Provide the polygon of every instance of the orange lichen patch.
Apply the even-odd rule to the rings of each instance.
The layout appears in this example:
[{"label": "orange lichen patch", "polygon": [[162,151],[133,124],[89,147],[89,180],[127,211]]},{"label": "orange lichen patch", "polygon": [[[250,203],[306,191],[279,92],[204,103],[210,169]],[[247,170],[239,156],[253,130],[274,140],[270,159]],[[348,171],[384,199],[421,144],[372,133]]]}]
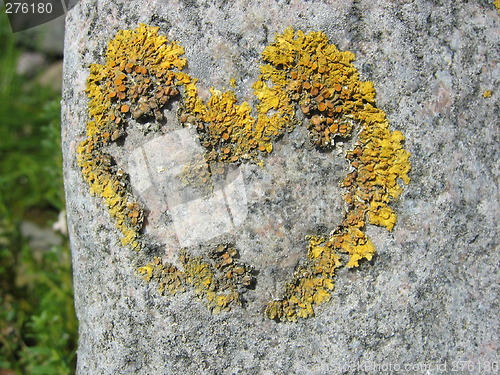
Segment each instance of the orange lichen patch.
[{"label": "orange lichen patch", "polygon": [[192,288],[199,297],[205,299],[210,309],[215,313],[228,310],[234,305],[242,305],[242,295],[254,282],[251,268],[237,260],[238,252],[228,244],[221,244],[211,251],[208,258],[189,256],[185,249],[181,252],[179,268],[169,263],[163,263],[160,257],[155,257],[153,262],[138,268],[138,272],[147,281],[155,280],[161,294],[174,294],[185,291],[188,287]]},{"label": "orange lichen patch", "polygon": [[153,262],[138,268],[137,272],[147,281],[155,281],[158,285],[158,289],[161,294],[175,294],[184,291],[185,281],[183,273],[179,271],[177,267],[169,263],[164,263],[160,257],[154,257]]},{"label": "orange lichen patch", "polygon": [[376,250],[372,242],[368,239],[363,231],[354,226],[350,226],[345,228],[344,232],[331,236],[328,243],[334,248],[338,249],[338,251],[346,253],[350,255],[349,261],[346,264],[347,267],[359,267],[359,261],[363,259],[371,260]]},{"label": "orange lichen patch", "polygon": [[104,146],[120,138],[124,133],[124,127],[131,114],[133,118],[148,117],[162,118],[162,108],[169,99],[177,95],[176,77],[172,69],[182,69],[186,61],[178,56],[183,55],[183,49],[174,42],[170,44],[165,37],[157,34],[158,28],[141,25],[136,30],[121,30],[108,46],[105,65],[91,64],[87,86],[87,92],[89,99],[89,115],[91,119],[87,125],[87,138],[78,146],[77,159],[85,179],[92,193],[103,198],[110,213],[123,235],[122,244],[139,248],[138,236],[143,222],[143,212],[132,195],[126,174],[116,174],[117,167],[111,157],[103,150]]},{"label": "orange lichen patch", "polygon": [[256,156],[254,142],[250,141],[254,138],[253,128],[254,120],[251,114],[251,107],[246,101],[241,104],[237,104],[237,99],[232,91],[221,92],[213,88],[210,89],[211,96],[206,104],[197,95],[197,91],[196,87],[188,85],[186,91],[185,110],[194,116],[192,119],[196,124],[201,143],[207,150],[206,157],[206,161],[210,163],[217,162],[229,162],[233,156],[240,158],[250,159]]},{"label": "orange lichen patch", "polygon": [[208,165],[201,156],[195,158],[195,160],[187,163],[183,166],[181,172],[177,177],[186,186],[193,188],[203,196],[209,196],[213,191],[213,185],[211,180],[211,176]]},{"label": "orange lichen patch", "polygon": [[282,320],[295,321],[299,318],[307,318],[315,315],[314,306],[330,300],[330,294],[334,287],[333,279],[335,269],[341,265],[340,258],[331,245],[323,237],[313,236],[308,236],[308,265],[299,267],[295,272],[292,281],[288,284],[282,299],[273,301],[269,303],[266,309],[266,314],[269,318],[280,321]]},{"label": "orange lichen patch", "polygon": [[368,221],[372,224],[382,226],[391,231],[396,223],[396,215],[389,205],[393,200],[398,198],[402,192],[402,186],[399,180],[406,184],[410,181],[408,174],[410,169],[409,152],[404,149],[402,144],[404,140],[402,133],[398,131],[391,132],[384,112],[368,103],[354,115],[358,121],[362,121],[363,127],[360,133],[358,144],[353,152],[348,153],[347,158],[357,165],[356,172],[349,178],[354,179],[351,183],[351,193],[368,214]]},{"label": "orange lichen patch", "polygon": [[116,172],[116,168],[110,156],[102,152],[96,147],[95,140],[91,138],[84,141],[78,146],[78,162],[81,166],[83,175],[90,188],[91,193],[103,198],[111,216],[114,218],[116,227],[123,233],[122,244],[131,246],[134,248],[139,248],[138,236],[138,232],[143,223],[142,211],[136,210],[137,214],[133,219],[128,215],[132,212],[129,207],[136,204],[135,200],[131,195],[119,176]]},{"label": "orange lichen patch", "polygon": [[[361,100],[367,99],[355,95],[360,85],[358,74],[350,62],[355,58],[351,52],[340,52],[334,45],[330,44],[325,34],[318,32],[306,34],[300,31],[294,32],[292,28],[287,28],[283,35],[278,35],[275,42],[266,48],[263,53],[263,58],[269,63],[261,67],[261,75],[254,86],[255,94],[261,101],[258,106],[258,110],[262,117],[271,109],[277,111],[279,116],[289,123],[288,128],[296,125],[294,103],[298,104],[305,116],[309,119],[308,126],[312,142],[320,148],[331,148],[334,144],[335,137],[345,138],[351,136],[353,127],[351,112],[361,104]],[[276,121],[276,117],[264,120],[266,124],[272,124]]]},{"label": "orange lichen patch", "polygon": [[[181,117],[181,122],[195,124],[202,144],[207,149],[206,162],[236,162],[247,161],[262,163],[258,152],[270,153],[273,147],[272,143],[287,129],[291,129],[289,120],[283,117],[283,112],[279,107],[288,100],[284,92],[278,93],[274,90],[261,89],[256,95],[260,102],[257,107],[259,114],[257,120],[251,115],[252,109],[248,101],[237,105],[237,100],[233,91],[222,92],[213,88],[210,89],[211,95],[207,103],[203,102],[198,95],[195,81],[185,86],[184,113]],[[270,118],[264,114],[271,110],[278,111]]]}]

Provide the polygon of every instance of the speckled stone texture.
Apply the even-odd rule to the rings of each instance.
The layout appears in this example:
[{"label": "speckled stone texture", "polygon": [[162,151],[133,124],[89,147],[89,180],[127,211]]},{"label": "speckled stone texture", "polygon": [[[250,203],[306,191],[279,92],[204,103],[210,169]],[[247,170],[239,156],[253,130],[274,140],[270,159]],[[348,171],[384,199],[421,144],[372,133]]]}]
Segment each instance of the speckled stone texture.
[{"label": "speckled stone texture", "polygon": [[[66,27],[63,106],[63,142],[68,221],[72,243],[76,307],[80,325],[77,374],[411,374],[479,374],[498,373],[499,306],[498,195],[499,149],[499,15],[491,1],[406,1],[400,0],[262,1],[81,1],[67,14]],[[191,75],[200,79],[199,88],[229,88],[229,78],[235,77],[239,99],[252,101],[251,84],[257,79],[261,50],[288,26],[305,31],[323,31],[339,49],[355,52],[362,79],[373,81],[377,92],[377,105],[386,112],[393,130],[401,130],[406,137],[406,149],[411,152],[411,183],[394,207],[399,216],[394,232],[371,226],[366,231],[379,250],[375,258],[356,269],[340,269],[331,300],[318,308],[316,317],[294,323],[277,323],[263,317],[264,303],[278,297],[297,263],[306,259],[304,235],[328,232],[340,222],[344,208],[339,183],[349,168],[341,149],[322,154],[308,146],[304,128],[285,136],[264,166],[245,165],[233,174],[233,191],[228,191],[228,207],[241,215],[201,243],[197,234],[184,233],[203,250],[206,245],[229,239],[239,248],[242,260],[259,270],[256,288],[246,293],[247,306],[213,316],[192,291],[165,298],[135,274],[135,266],[147,256],[120,246],[119,235],[101,200],[90,195],[76,162],[75,146],[84,139],[88,100],[84,91],[90,63],[102,63],[107,43],[121,29],[135,29],[140,22],[160,27],[160,32],[184,45]],[[147,240],[168,256],[175,258],[181,240],[167,211],[169,198],[159,188],[140,195],[150,212],[145,231]],[[123,145],[110,147],[110,152],[125,169],[134,169],[133,153],[160,133],[143,134],[131,128]],[[161,134],[179,128],[173,114]],[[487,89],[492,91],[491,98],[482,96]],[[157,149],[144,147],[152,156]],[[138,192],[145,185],[134,183]]]}]

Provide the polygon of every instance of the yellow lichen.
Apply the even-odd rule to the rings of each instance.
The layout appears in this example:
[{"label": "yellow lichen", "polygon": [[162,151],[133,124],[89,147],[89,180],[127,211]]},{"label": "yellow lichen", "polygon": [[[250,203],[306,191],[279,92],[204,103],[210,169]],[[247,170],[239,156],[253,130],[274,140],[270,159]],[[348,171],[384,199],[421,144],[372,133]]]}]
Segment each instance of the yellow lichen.
[{"label": "yellow lichen", "polygon": [[199,157],[197,156],[194,161],[189,162],[184,165],[180,174],[176,177],[186,186],[193,188],[203,196],[209,196],[213,191],[213,185],[211,181],[210,171],[207,164],[201,155]]},{"label": "yellow lichen", "polygon": [[299,318],[306,318],[314,315],[314,305],[318,305],[330,299],[330,293],[334,286],[333,279],[335,269],[341,265],[340,257],[333,249],[331,245],[325,241],[325,238],[316,236],[308,236],[308,265],[299,267],[295,272],[292,281],[287,285],[284,297],[282,299],[270,302],[266,309],[266,314],[270,319],[295,321]]},{"label": "yellow lichen", "polygon": [[[268,317],[279,320],[295,320],[299,317],[307,317],[314,314],[314,306],[326,301],[331,288],[324,286],[324,280],[332,280],[334,269],[340,265],[339,253],[348,253],[347,267],[357,267],[362,259],[371,260],[376,248],[364,233],[365,221],[392,230],[396,221],[396,214],[388,205],[403,192],[400,182],[409,183],[409,153],[401,146],[404,138],[399,131],[391,132],[384,112],[375,107],[375,91],[372,83],[360,81],[358,72],[352,64],[354,56],[351,52],[339,52],[322,32],[312,32],[308,34],[288,28],[283,35],[278,35],[275,42],[265,49],[263,57],[269,64],[262,66],[260,77],[254,87],[258,89],[262,105],[261,111],[280,108],[280,104],[265,104],[276,96],[285,93],[288,98],[279,100],[283,105],[288,121],[294,124],[295,107],[289,108],[290,103],[296,104],[308,120],[308,127],[312,142],[320,148],[329,148],[333,146],[337,137],[351,137],[355,128],[360,129],[358,143],[346,154],[354,170],[344,179],[343,186],[349,190],[345,197],[348,210],[341,224],[320,248],[309,243],[309,264],[299,268],[295,274],[292,282],[287,285],[282,300],[270,302],[266,312]],[[321,266],[321,272],[317,273],[317,262],[310,254],[321,254],[328,266]]]},{"label": "yellow lichen", "polygon": [[115,164],[111,156],[104,151],[104,147],[123,136],[125,125],[131,116],[136,119],[149,117],[162,118],[161,108],[173,97],[178,94],[174,69],[182,69],[185,65],[185,59],[180,58],[184,51],[177,43],[168,43],[166,38],[157,34],[158,28],[141,25],[135,30],[123,30],[108,44],[105,64],[91,64],[87,87],[87,94],[90,99],[89,106],[89,115],[91,119],[87,125],[87,138],[77,147],[78,163],[82,169],[82,173],[92,193],[103,198],[117,227],[123,234],[122,245],[130,245],[134,248],[141,247],[138,239],[143,220],[143,211],[132,195],[126,176]]},{"label": "yellow lichen", "polygon": [[496,7],[499,14],[500,14],[500,0],[495,0],[494,3],[495,7]]},{"label": "yellow lichen", "polygon": [[486,98],[490,98],[492,94],[492,91],[490,90],[485,90],[483,93],[483,97]]},{"label": "yellow lichen", "polygon": [[[314,307],[330,299],[335,269],[343,265],[356,268],[362,259],[371,260],[376,248],[364,231],[366,222],[392,230],[398,217],[389,205],[402,194],[402,184],[409,184],[409,154],[403,147],[404,136],[398,131],[391,131],[385,113],[375,106],[375,90],[372,83],[361,81],[353,64],[354,54],[339,51],[322,32],[305,33],[288,28],[263,50],[262,56],[265,62],[253,87],[256,103],[254,117],[252,107],[247,101],[239,104],[233,91],[220,91],[211,87],[209,100],[205,101],[198,95],[197,80],[181,70],[186,64],[183,47],[158,34],[158,28],[140,25],[136,30],[121,30],[109,44],[104,65],[91,64],[87,90],[90,100],[86,139],[78,146],[78,162],[92,193],[103,198],[116,225],[123,234],[122,243],[138,249],[144,214],[132,194],[126,175],[105,151],[106,146],[124,136],[124,126],[132,120],[162,120],[165,105],[174,98],[180,101],[179,123],[195,127],[206,151],[201,164],[189,165],[180,177],[184,184],[200,188],[203,184],[210,186],[210,176],[202,166],[229,163],[251,162],[263,165],[264,156],[273,151],[273,145],[285,133],[304,123],[309,132],[310,141],[320,150],[332,149],[338,139],[348,139],[358,134],[354,148],[345,154],[352,168],[341,184],[346,190],[344,197],[347,209],[341,224],[327,236],[307,236],[307,261],[296,269],[292,279],[285,287],[282,298],[269,303],[265,314],[272,319],[293,321],[315,315]],[[221,244],[208,258],[190,256],[185,249],[180,256],[178,266],[163,262],[159,257],[137,270],[147,281],[156,280],[161,292],[174,294],[191,286],[200,297],[205,298],[212,311],[225,310],[241,302],[240,285],[249,286],[252,282],[250,268],[233,260],[237,250]],[[230,86],[235,87],[235,79],[230,79]],[[348,255],[345,262],[342,254]]]},{"label": "yellow lichen", "polygon": [[175,294],[185,290],[190,285],[199,297],[205,299],[209,308],[214,312],[227,311],[234,305],[242,305],[242,295],[247,288],[251,287],[254,281],[251,267],[242,263],[237,260],[237,250],[227,244],[221,244],[212,251],[208,259],[201,257],[194,257],[187,254],[186,250],[181,251],[179,259],[181,264],[179,268],[169,263],[164,263],[159,257],[155,257],[153,262],[138,268],[138,273],[147,281],[154,280],[158,285],[158,290],[163,294]]}]

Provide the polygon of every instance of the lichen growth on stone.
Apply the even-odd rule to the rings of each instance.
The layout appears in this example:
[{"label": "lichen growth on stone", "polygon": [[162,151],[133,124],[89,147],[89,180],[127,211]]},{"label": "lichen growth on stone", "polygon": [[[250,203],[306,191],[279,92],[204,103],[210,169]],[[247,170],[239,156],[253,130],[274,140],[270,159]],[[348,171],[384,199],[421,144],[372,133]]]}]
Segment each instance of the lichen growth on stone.
[{"label": "lichen growth on stone", "polygon": [[[349,254],[346,267],[357,267],[362,259],[371,260],[376,248],[364,233],[365,221],[392,230],[396,221],[396,214],[388,205],[402,193],[402,187],[399,180],[409,184],[409,153],[401,146],[404,139],[400,131],[391,132],[384,112],[375,107],[375,91],[372,82],[364,82],[359,79],[359,74],[353,65],[354,55],[349,52],[340,52],[322,32],[305,33],[288,28],[282,35],[276,35],[276,41],[264,50],[263,57],[269,64],[261,66],[261,75],[255,86],[259,88],[266,87],[266,82],[271,81],[274,92],[286,93],[287,98],[279,101],[285,105],[288,120],[296,122],[293,116],[295,108],[288,109],[289,103],[296,103],[308,120],[308,127],[311,140],[319,149],[331,148],[338,137],[350,137],[357,128],[359,132],[359,138],[353,150],[346,153],[353,169],[343,181],[343,186],[348,189],[345,199],[348,209],[342,223],[328,238],[309,237],[308,253],[309,263],[298,268],[291,283],[286,286],[284,297],[280,300],[271,302],[266,309],[267,316],[273,319],[295,320],[299,317],[305,318],[314,315],[313,305],[318,305],[329,298],[334,271],[341,263],[337,252]],[[265,96],[270,100],[276,96],[270,94]]]},{"label": "lichen growth on stone", "polygon": [[[353,64],[354,54],[339,51],[322,32],[303,33],[289,28],[264,50],[260,74],[253,87],[257,103],[254,111],[248,102],[238,103],[233,91],[220,91],[212,87],[210,98],[205,102],[198,94],[197,81],[182,71],[186,64],[183,47],[158,34],[158,28],[140,25],[136,30],[121,30],[109,44],[104,65],[91,65],[88,87],[90,121],[87,125],[87,137],[78,147],[78,162],[92,193],[103,198],[123,237],[122,243],[137,249],[141,247],[139,240],[144,214],[132,194],[126,175],[105,151],[105,147],[125,135],[125,126],[134,123],[162,121],[164,106],[172,99],[180,100],[179,124],[195,127],[205,151],[203,164],[214,166],[226,163],[250,162],[264,165],[265,155],[272,152],[274,145],[285,132],[290,132],[305,121],[311,142],[320,150],[332,150],[337,140],[357,137],[357,142],[346,156],[353,170],[344,178],[346,212],[340,225],[327,235],[307,236],[307,261],[296,269],[292,279],[285,287],[283,297],[268,304],[265,314],[271,319],[293,321],[315,315],[314,308],[330,298],[335,270],[340,266],[357,267],[362,259],[371,260],[376,248],[364,232],[366,223],[382,226],[391,232],[396,222],[396,214],[389,205],[402,194],[402,183],[409,183],[409,154],[403,147],[404,136],[398,131],[391,131],[385,113],[375,106],[375,92],[372,82],[362,82]],[[205,298],[212,311],[228,310],[232,305],[241,303],[241,286],[248,287],[253,281],[249,267],[234,260],[236,250],[228,245],[221,245],[208,257],[192,257],[183,249],[176,266],[158,258],[137,270],[147,281],[156,280],[161,292],[174,294],[191,286],[199,296]],[[180,178],[185,184],[196,186],[210,183],[210,175],[195,172],[200,168],[192,164]],[[342,253],[348,255],[344,263]]]},{"label": "lichen growth on stone", "polygon": [[186,290],[186,286],[191,286],[199,297],[205,299],[209,308],[214,312],[227,311],[234,305],[241,305],[243,301],[242,294],[253,285],[254,281],[251,267],[241,262],[237,258],[238,254],[235,248],[227,244],[221,244],[211,251],[208,259],[188,255],[185,249],[181,251],[180,259],[180,268],[170,263],[164,263],[161,258],[155,257],[154,261],[138,269],[138,273],[147,281],[154,280],[158,285],[158,289],[161,294],[174,294]]},{"label": "lichen growth on stone", "polygon": [[205,197],[210,195],[213,191],[213,185],[211,179],[211,175],[209,167],[204,159],[201,155],[197,155],[194,161],[186,163],[182,168],[181,173],[177,177],[186,187],[190,187],[199,192],[201,196]]},{"label": "lichen growth on stone", "polygon": [[308,262],[306,266],[300,266],[296,269],[292,279],[286,286],[285,296],[282,299],[270,302],[266,309],[266,314],[270,319],[295,321],[299,318],[306,318],[314,315],[314,305],[318,305],[330,299],[330,293],[333,289],[334,285],[333,280],[335,269],[341,265],[340,257],[334,250],[331,245],[325,241],[325,238],[316,236],[308,236]]},{"label": "lichen growth on stone", "polygon": [[79,165],[92,193],[103,198],[117,227],[123,233],[122,244],[137,248],[141,247],[138,238],[143,222],[143,211],[132,195],[127,176],[116,164],[111,156],[103,150],[106,146],[124,136],[126,127],[130,119],[162,118],[161,108],[173,97],[178,95],[176,71],[183,68],[187,62],[179,56],[185,52],[176,42],[169,43],[166,37],[157,34],[158,28],[141,25],[135,30],[121,30],[108,45],[105,64],[91,64],[87,87],[87,92],[89,99],[89,115],[91,119],[87,124],[86,138],[79,146],[77,152]]}]

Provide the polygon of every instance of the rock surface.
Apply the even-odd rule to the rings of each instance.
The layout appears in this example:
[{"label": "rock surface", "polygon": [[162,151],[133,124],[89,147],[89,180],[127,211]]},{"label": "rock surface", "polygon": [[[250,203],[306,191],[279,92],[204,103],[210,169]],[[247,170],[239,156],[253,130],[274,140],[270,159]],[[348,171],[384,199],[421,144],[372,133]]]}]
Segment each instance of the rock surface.
[{"label": "rock surface", "polygon": [[[69,232],[72,242],[76,310],[80,324],[78,374],[285,374],[398,373],[487,373],[494,361],[498,373],[498,304],[499,260],[498,245],[499,99],[499,14],[490,1],[338,1],[185,1],[155,2],[81,1],[67,14],[66,27],[63,103],[63,150]],[[228,202],[232,222],[220,215],[221,230],[201,232],[197,225],[180,236],[165,211],[169,204],[155,180],[148,182],[158,190],[150,190],[132,156],[140,148],[153,155],[163,147],[152,132],[144,136],[131,130],[124,144],[109,149],[119,164],[130,172],[133,185],[151,211],[146,233],[167,256],[175,257],[178,247],[194,241],[202,246],[223,239],[235,242],[241,253],[241,260],[260,270],[256,287],[245,295],[247,306],[213,316],[193,292],[164,297],[136,275],[137,253],[120,245],[119,236],[101,200],[90,195],[76,162],[76,147],[84,138],[88,114],[85,90],[89,63],[102,63],[107,43],[121,29],[135,29],[140,22],[160,27],[160,32],[184,45],[191,75],[199,79],[201,87],[229,88],[229,79],[235,77],[238,99],[251,101],[262,49],[288,26],[305,31],[323,31],[338,48],[356,53],[355,64],[364,80],[372,80],[377,91],[377,106],[386,112],[393,129],[403,131],[412,163],[411,182],[395,206],[399,219],[393,232],[369,226],[368,233],[378,249],[377,257],[355,269],[340,269],[331,300],[318,308],[316,317],[294,323],[277,323],[264,317],[265,303],[281,295],[283,283],[305,255],[304,235],[332,229],[341,221],[343,206],[339,184],[349,167],[337,150],[326,155],[308,150],[299,129],[286,137],[267,159],[265,168],[245,164],[235,175]],[[169,120],[167,127],[176,128],[175,120]],[[179,151],[187,145],[179,141]],[[491,97],[482,96],[489,89]]]}]

